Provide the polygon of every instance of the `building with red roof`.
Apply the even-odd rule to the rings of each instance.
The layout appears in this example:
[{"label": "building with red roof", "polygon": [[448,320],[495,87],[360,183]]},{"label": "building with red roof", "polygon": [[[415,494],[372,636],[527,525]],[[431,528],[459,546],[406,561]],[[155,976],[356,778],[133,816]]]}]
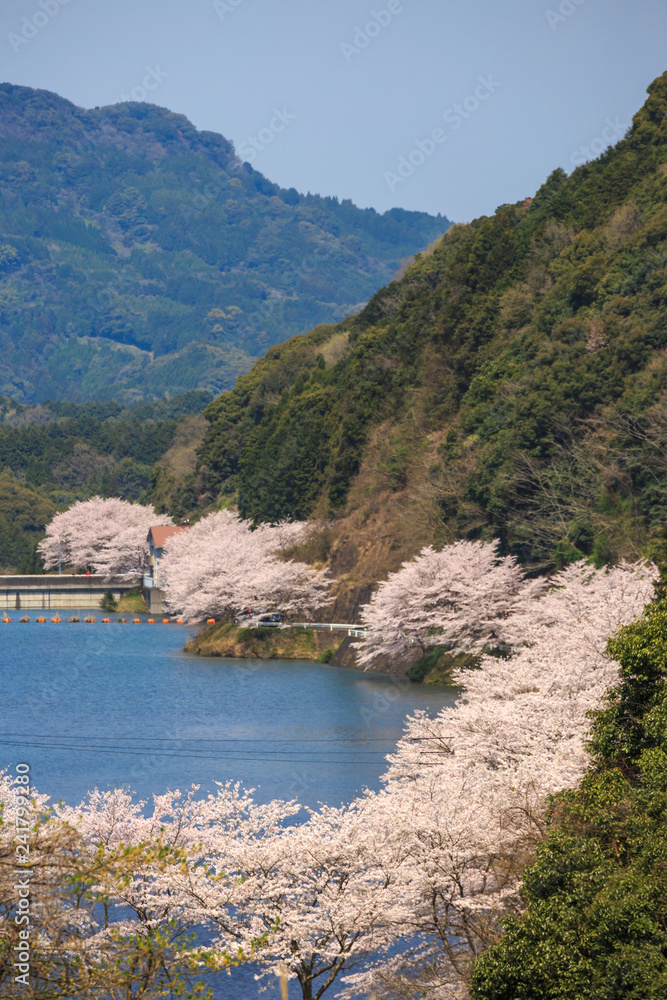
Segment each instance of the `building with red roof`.
[{"label": "building with red roof", "polygon": [[147,538],[149,549],[149,570],[151,582],[150,586],[155,587],[159,587],[159,567],[164,551],[167,542],[169,538],[178,533],[188,530],[189,525],[167,525],[165,526],[154,526],[149,529]]}]

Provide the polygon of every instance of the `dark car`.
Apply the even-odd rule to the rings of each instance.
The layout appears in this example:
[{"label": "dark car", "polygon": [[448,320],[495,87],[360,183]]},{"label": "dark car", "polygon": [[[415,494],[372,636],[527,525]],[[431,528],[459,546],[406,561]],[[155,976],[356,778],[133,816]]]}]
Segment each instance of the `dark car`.
[{"label": "dark car", "polygon": [[282,623],[282,619],[279,613],[272,613],[260,616],[257,620],[258,624],[262,627],[270,626],[279,627]]},{"label": "dark car", "polygon": [[279,613],[263,612],[253,612],[249,610],[241,612],[235,620],[235,624],[247,627],[280,627],[283,623],[282,617]]}]

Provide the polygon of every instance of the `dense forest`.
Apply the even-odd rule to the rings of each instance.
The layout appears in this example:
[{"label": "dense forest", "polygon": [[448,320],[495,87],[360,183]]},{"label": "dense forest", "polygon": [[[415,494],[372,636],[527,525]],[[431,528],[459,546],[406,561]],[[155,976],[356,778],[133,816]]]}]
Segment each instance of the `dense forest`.
[{"label": "dense forest", "polygon": [[140,403],[129,409],[115,402],[78,404],[51,401],[41,405],[27,406],[0,396],[0,572],[40,572],[43,568],[35,550],[45,525],[57,511],[96,495],[121,497],[130,501],[141,501],[150,489],[158,461],[164,474],[173,467],[182,476],[194,469],[196,445],[201,441],[205,423],[200,413],[212,397],[203,391],[193,391],[183,395],[154,402]]},{"label": "dense forest", "polygon": [[569,175],[556,169],[531,200],[499,207],[494,215],[453,227],[398,280],[378,292],[360,314],[275,347],[205,411],[210,425],[201,453],[200,479],[209,489],[237,499],[242,515],[259,521],[316,516],[335,519],[327,553],[335,570],[351,572],[357,582],[376,580],[424,544],[460,538],[500,538],[503,549],[538,570],[589,556],[595,563],[656,552],[667,520],[667,249],[667,73],[650,85],[648,99],[623,141]]},{"label": "dense forest", "polygon": [[355,312],[397,269],[403,260],[443,233],[449,224],[444,217],[394,209],[383,214],[332,198],[281,189],[236,156],[232,144],[216,133],[197,131],[185,117],[148,104],[128,103],[86,111],[47,91],[1,84],[0,101],[0,393],[27,403],[53,398],[131,402],[199,388],[217,393],[233,384],[272,343]]}]

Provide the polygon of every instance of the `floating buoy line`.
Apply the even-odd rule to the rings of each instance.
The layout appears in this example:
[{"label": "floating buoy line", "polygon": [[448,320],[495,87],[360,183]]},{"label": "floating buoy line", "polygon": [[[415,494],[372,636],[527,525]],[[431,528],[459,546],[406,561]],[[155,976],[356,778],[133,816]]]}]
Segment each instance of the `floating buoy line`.
[{"label": "floating buoy line", "polygon": [[[125,623],[130,622],[136,624],[146,623],[147,624],[157,624],[155,617],[146,619],[138,618],[129,619],[125,618],[118,618],[113,620],[109,618],[98,619],[94,617],[89,617],[81,618],[74,616],[66,620],[71,623],[94,623],[98,621],[101,623]],[[33,618],[24,616],[17,620],[22,623],[30,622],[43,623],[50,621],[54,623],[61,623],[65,620],[58,616],[51,617],[50,619],[44,616],[40,616]],[[182,625],[187,623],[182,619],[163,618],[160,623],[165,624],[175,624]],[[0,623],[12,623],[13,619],[5,614]],[[188,624],[198,624],[200,623],[192,619]],[[215,620],[210,620],[206,623],[215,623]]]}]

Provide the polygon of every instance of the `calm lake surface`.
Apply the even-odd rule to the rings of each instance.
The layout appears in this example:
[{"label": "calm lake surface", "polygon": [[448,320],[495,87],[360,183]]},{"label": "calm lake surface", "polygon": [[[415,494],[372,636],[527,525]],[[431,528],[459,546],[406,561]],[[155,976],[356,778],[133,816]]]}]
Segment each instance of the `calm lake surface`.
[{"label": "calm lake surface", "polygon": [[[255,661],[194,657],[181,652],[189,629],[170,625],[101,623],[99,610],[95,624],[37,622],[0,624],[0,764],[29,763],[35,788],[75,805],[89,788],[126,787],[144,799],[168,789],[201,785],[201,793],[215,790],[215,781],[239,780],[247,787],[256,787],[256,799],[295,798],[313,808],[320,802],[336,805],[351,799],[366,786],[377,789],[387,754],[401,734],[405,716],[419,707],[434,713],[455,699],[453,688],[410,685],[382,676],[299,661]],[[250,969],[240,969],[216,985],[216,997],[243,1000],[260,995]],[[296,983],[289,992],[296,997]]]}]

